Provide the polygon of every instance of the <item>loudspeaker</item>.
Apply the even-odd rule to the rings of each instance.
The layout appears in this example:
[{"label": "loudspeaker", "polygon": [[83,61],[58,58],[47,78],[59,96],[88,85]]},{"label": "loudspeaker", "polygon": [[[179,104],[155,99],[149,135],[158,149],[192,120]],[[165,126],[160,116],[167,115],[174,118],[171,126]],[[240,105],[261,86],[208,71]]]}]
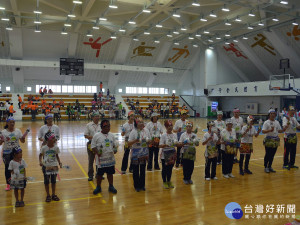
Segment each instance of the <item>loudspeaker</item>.
[{"label": "loudspeaker", "polygon": [[207,95],[208,95],[208,89],[204,89],[204,94]]}]

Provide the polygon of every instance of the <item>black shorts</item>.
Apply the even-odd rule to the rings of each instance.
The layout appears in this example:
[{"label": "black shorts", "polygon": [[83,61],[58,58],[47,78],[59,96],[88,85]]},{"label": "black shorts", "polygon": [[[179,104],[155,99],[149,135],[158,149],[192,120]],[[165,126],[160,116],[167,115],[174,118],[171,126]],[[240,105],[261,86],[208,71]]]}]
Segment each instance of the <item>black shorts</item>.
[{"label": "black shorts", "polygon": [[108,167],[98,168],[97,173],[98,176],[103,176],[104,172],[105,173],[108,175],[116,174],[115,173],[115,166],[110,166],[112,167]]},{"label": "black shorts", "polygon": [[42,169],[44,176],[44,184],[47,185],[50,183],[50,180],[53,185],[54,183],[55,185],[56,181],[57,174],[47,175],[46,172],[46,167],[44,166],[43,165]]}]

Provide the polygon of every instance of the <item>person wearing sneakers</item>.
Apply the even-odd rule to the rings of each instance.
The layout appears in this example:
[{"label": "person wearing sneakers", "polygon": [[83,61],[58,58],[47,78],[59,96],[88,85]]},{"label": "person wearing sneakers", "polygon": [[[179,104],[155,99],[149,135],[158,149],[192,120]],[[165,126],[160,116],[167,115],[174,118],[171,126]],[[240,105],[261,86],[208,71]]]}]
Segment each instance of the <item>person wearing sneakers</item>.
[{"label": "person wearing sneakers", "polygon": [[176,161],[176,153],[175,146],[178,146],[178,142],[176,134],[172,132],[173,130],[173,125],[171,120],[164,120],[164,125],[166,129],[166,133],[162,134],[159,145],[160,151],[161,149],[160,155],[162,166],[162,171],[163,187],[166,189],[170,188],[174,188],[174,186],[171,181],[172,171],[174,165]]},{"label": "person wearing sneakers", "polygon": [[6,121],[6,126],[5,124],[4,130],[1,131],[0,140],[0,145],[4,144],[3,145],[2,150],[3,148],[2,155],[2,156],[5,167],[6,186],[5,190],[8,191],[10,190],[10,185],[11,173],[8,168],[9,168],[9,164],[12,159],[13,159],[12,150],[17,147],[20,147],[19,142],[20,139],[21,143],[25,143],[25,136],[24,138],[22,134],[20,130],[21,129],[15,128],[15,121],[13,117],[9,117]]},{"label": "person wearing sneakers", "polygon": [[283,116],[282,126],[287,129],[286,130],[284,134],[284,158],[283,169],[287,169],[288,171],[291,167],[292,168],[298,169],[298,167],[294,165],[295,161],[296,154],[297,140],[296,129],[300,129],[300,125],[294,116],[295,112],[295,108],[291,105],[288,110],[288,115],[284,117]]},{"label": "person wearing sneakers", "polygon": [[[236,137],[238,141],[236,145],[238,151],[240,147],[241,135],[241,131],[243,124],[243,119],[244,118],[240,117],[240,110],[237,108],[236,107],[233,111],[234,116],[231,118],[233,126],[233,130],[234,129],[236,133]],[[237,155],[236,154],[234,157],[234,163],[238,163],[240,161],[237,159]],[[235,153],[237,154],[237,152]]]},{"label": "person wearing sneakers", "polygon": [[278,147],[280,143],[280,137],[279,139],[278,134],[283,132],[288,128],[286,127],[282,129],[278,121],[276,120],[275,119],[276,115],[276,111],[275,110],[271,108],[268,115],[268,120],[265,121],[263,125],[262,131],[265,135],[265,137],[263,143],[265,147],[264,166],[265,167],[264,171],[267,173],[273,172],[273,173],[277,172],[272,168],[272,163]]},{"label": "person wearing sneakers", "polygon": [[154,111],[151,115],[151,121],[147,123],[146,128],[149,131],[151,139],[151,142],[149,146],[149,156],[147,169],[148,171],[152,171],[153,155],[154,153],[154,169],[156,170],[160,170],[158,161],[159,147],[160,137],[163,132],[163,128],[160,122],[158,122],[158,118],[159,114],[155,112]]},{"label": "person wearing sneakers", "polygon": [[104,173],[106,172],[109,185],[108,191],[116,195],[117,191],[113,185],[113,174],[115,174],[115,163],[116,165],[114,154],[116,154],[118,147],[118,143],[115,138],[115,137],[110,131],[110,124],[109,120],[103,119],[100,124],[101,128],[101,132],[96,133],[93,137],[91,144],[92,149],[96,155],[97,173],[97,186],[93,193],[95,196],[102,191],[101,187],[101,183],[103,178]]},{"label": "person wearing sneakers", "polygon": [[91,146],[91,142],[93,138],[93,137],[96,133],[101,132],[101,128],[99,123],[100,117],[99,113],[97,112],[93,112],[92,115],[92,122],[88,123],[86,126],[84,133],[84,137],[87,139],[88,139],[87,145],[88,161],[88,181],[92,181],[93,179],[94,174],[94,170],[93,166],[95,158],[95,154],[92,149]]},{"label": "person wearing sneakers", "polygon": [[199,146],[199,139],[198,139],[196,134],[192,133],[193,123],[191,122],[186,122],[186,132],[185,132],[180,136],[180,140],[179,141],[181,146],[183,146],[181,149],[182,156],[183,174],[184,175],[183,182],[186,184],[193,184],[193,182],[191,179],[192,174],[194,169],[194,162],[196,158],[196,146]]},{"label": "person wearing sneakers", "polygon": [[[9,168],[8,168],[11,172],[11,180],[10,185],[11,183],[11,188],[14,189],[14,193],[16,200],[15,207],[23,207],[25,206],[24,201],[23,202],[25,192],[26,184],[26,171],[27,165],[24,159],[22,159],[22,149],[18,147],[12,150],[13,160],[10,161]],[[19,201],[19,189],[21,193],[21,201]]]},{"label": "person wearing sneakers", "polygon": [[128,143],[128,144],[131,148],[131,161],[133,169],[133,175],[134,187],[137,192],[141,191],[145,191],[145,173],[146,163],[148,160],[149,151],[149,147],[148,147],[151,140],[150,134],[148,130],[145,127],[143,119],[139,117],[139,118],[135,119],[134,121],[134,125],[135,129],[132,130],[129,136]]},{"label": "person wearing sneakers", "polygon": [[[55,134],[50,131],[48,131],[45,135],[44,140],[45,138],[46,145],[43,145],[40,151],[39,159],[39,163],[42,168],[42,170],[44,177],[44,181],[45,189],[47,194],[46,199],[45,201],[49,203],[53,200],[54,201],[60,201],[59,197],[56,194],[56,178],[58,174],[59,169],[58,164],[62,169],[62,163],[61,163],[59,155],[60,151],[57,145],[56,144],[56,138]],[[51,180],[52,196],[50,195],[50,191],[49,184]]]},{"label": "person wearing sneakers", "polygon": [[232,174],[232,169],[233,165],[234,157],[236,154],[236,142],[237,144],[236,134],[235,130],[232,128],[233,124],[231,119],[227,119],[225,123],[226,123],[226,128],[221,131],[221,150],[223,150],[224,151],[222,155],[222,169],[223,177],[226,178],[232,178],[236,177]]},{"label": "person wearing sneakers", "polygon": [[[121,170],[122,174],[126,174],[126,172],[128,165],[128,161],[130,150],[129,146],[128,145],[128,141],[130,132],[134,129],[134,123],[135,115],[133,111],[130,111],[128,114],[128,122],[125,123],[122,127],[122,131],[121,135],[124,136],[125,136],[124,153],[123,157],[122,162]],[[130,162],[129,171],[131,173],[133,172],[132,168],[132,164]]]},{"label": "person wearing sneakers", "polygon": [[206,159],[205,168],[205,180],[207,180],[208,181],[212,179],[217,180],[216,173],[216,168],[217,164],[218,154],[217,144],[219,143],[219,139],[216,133],[218,132],[214,121],[211,121],[207,123],[207,127],[208,131],[204,134],[202,142],[202,145],[206,145],[205,154],[204,154]]},{"label": "person wearing sneakers", "polygon": [[[217,129],[217,135],[220,141],[220,134],[222,130],[226,128],[226,124],[225,123],[222,119],[223,115],[223,112],[221,111],[217,111],[217,120],[214,121],[215,125],[215,126]],[[218,165],[222,163],[222,155],[223,151],[221,151],[221,144],[217,144],[218,153],[217,164]]]},{"label": "person wearing sneakers", "polygon": [[[248,174],[252,174],[252,173],[249,169],[249,163],[251,155],[251,154],[253,151],[253,136],[258,137],[259,134],[261,130],[261,126],[257,131],[253,125],[254,123],[254,119],[252,115],[249,115],[247,118],[247,122],[248,124],[242,127],[241,133],[242,137],[241,139],[240,156],[239,166],[240,170],[240,175]],[[245,160],[245,169],[243,169],[243,168],[244,158]]]},{"label": "person wearing sneakers", "polygon": [[[175,122],[174,129],[173,131],[178,134],[177,135],[178,141],[179,141],[181,136],[186,130],[186,123],[189,121],[185,119],[187,118],[187,112],[185,110],[181,110],[181,119],[180,119]],[[180,164],[182,163],[181,156],[180,151],[181,153],[181,147],[177,147],[177,154],[176,167],[179,167],[179,163]]]}]

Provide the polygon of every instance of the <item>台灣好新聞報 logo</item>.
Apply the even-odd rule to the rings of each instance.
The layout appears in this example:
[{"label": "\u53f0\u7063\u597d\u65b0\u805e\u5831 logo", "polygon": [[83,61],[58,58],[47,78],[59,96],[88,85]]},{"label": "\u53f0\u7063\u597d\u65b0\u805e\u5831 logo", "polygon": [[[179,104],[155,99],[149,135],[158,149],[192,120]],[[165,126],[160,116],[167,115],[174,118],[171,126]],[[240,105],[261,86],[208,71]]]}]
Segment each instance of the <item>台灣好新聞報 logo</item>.
[{"label": "\u53f0\u7063\u597d\u65b0\u805e\u5831 logo", "polygon": [[243,214],[242,208],[241,207],[238,203],[234,202],[231,202],[227,204],[225,208],[225,214],[228,218],[233,219],[238,219],[242,218]]}]

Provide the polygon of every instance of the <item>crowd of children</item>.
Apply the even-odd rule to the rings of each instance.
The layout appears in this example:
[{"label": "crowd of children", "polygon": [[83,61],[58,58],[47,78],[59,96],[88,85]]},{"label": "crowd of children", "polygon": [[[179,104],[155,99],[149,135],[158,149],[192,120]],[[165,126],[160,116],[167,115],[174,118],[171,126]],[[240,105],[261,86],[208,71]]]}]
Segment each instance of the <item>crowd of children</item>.
[{"label": "crowd of children", "polygon": [[[159,160],[162,164],[161,172],[163,187],[166,189],[175,187],[171,180],[173,167],[181,164],[183,168],[183,182],[188,185],[193,184],[192,177],[196,155],[196,147],[201,143],[206,146],[204,154],[205,160],[205,170],[204,177],[206,181],[217,180],[216,168],[218,164],[222,164],[222,173],[224,178],[234,178],[232,171],[235,156],[240,152],[239,170],[241,175],[252,174],[249,168],[250,157],[254,149],[253,142],[253,137],[257,137],[261,131],[266,134],[264,139],[265,153],[264,161],[265,173],[273,173],[277,172],[271,166],[280,141],[278,133],[284,132],[284,158],[283,169],[299,168],[294,165],[295,161],[297,140],[296,129],[300,129],[300,125],[294,117],[295,109],[291,106],[283,120],[282,127],[276,119],[276,113],[274,109],[269,110],[268,119],[257,130],[254,126],[254,118],[249,114],[246,125],[242,122],[236,123],[240,113],[238,109],[234,109],[234,117],[222,122],[222,112],[218,111],[218,120],[207,122],[207,131],[203,136],[202,141],[197,136],[197,131],[193,129],[193,123],[187,120],[187,111],[181,110],[181,118],[173,126],[173,121],[166,119],[163,123],[164,127],[159,121],[159,113],[152,112],[150,123],[145,124],[143,118],[132,111],[128,112],[128,121],[122,127],[121,135],[125,136],[124,153],[121,170],[125,175],[129,163],[129,171],[133,173],[133,186],[137,192],[146,191],[146,167],[151,172],[154,158],[154,169],[159,170]],[[100,115],[96,110],[92,115],[92,122],[87,124],[84,136],[88,139],[87,148],[89,163],[88,180],[92,181],[94,177],[93,161],[96,160],[96,170],[97,186],[93,193],[97,194],[102,192],[101,184],[106,172],[109,185],[108,191],[115,194],[118,190],[114,187],[113,178],[116,162],[114,156],[117,152],[119,144],[116,138],[110,131],[110,121],[104,118],[99,125]],[[20,130],[16,128],[13,117],[8,117],[6,125],[0,136],[0,145],[3,145],[3,159],[5,166],[5,173],[7,185],[6,190],[15,189],[16,207],[23,207],[26,182],[26,163],[22,157],[22,150],[18,141],[25,142],[26,133],[22,134]],[[59,127],[53,124],[53,114],[48,114],[45,118],[45,124],[39,130],[38,137],[41,142],[39,161],[42,168],[46,193],[46,202],[60,200],[56,193],[56,178],[62,165],[59,155],[60,151],[56,143],[60,138]],[[19,199],[19,189],[22,195]],[[52,191],[50,195],[50,182]],[[130,157],[130,163],[127,162]]]}]

